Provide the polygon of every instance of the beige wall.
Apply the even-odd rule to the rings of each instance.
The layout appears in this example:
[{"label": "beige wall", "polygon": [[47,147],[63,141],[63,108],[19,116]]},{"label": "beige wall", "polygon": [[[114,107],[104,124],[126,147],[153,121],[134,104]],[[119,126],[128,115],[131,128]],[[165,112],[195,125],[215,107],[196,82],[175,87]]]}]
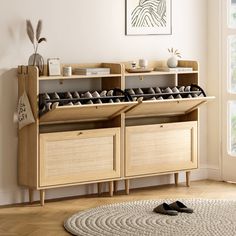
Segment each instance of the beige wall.
[{"label": "beige wall", "polygon": [[[168,57],[167,48],[173,46],[181,51],[184,59],[190,59],[199,60],[201,67],[201,84],[206,88],[207,74],[207,26],[207,0],[172,0],[173,6],[173,34],[166,36],[161,35],[147,36],[125,36],[125,0],[43,0],[39,1],[33,0],[1,0],[0,17],[0,30],[1,34],[0,49],[0,109],[1,113],[0,122],[0,204],[6,204],[16,202],[27,201],[27,196],[23,190],[17,186],[17,126],[13,122],[13,113],[16,107],[17,99],[17,87],[16,70],[11,68],[16,68],[18,64],[26,64],[29,56],[32,52],[32,47],[25,33],[25,19],[31,19],[35,25],[38,19],[42,19],[44,24],[42,35],[48,38],[48,43],[40,45],[39,51],[46,59],[50,57],[59,57],[62,63],[73,63],[107,61],[122,61],[142,58],[153,59],[164,59]],[[196,178],[206,178],[205,170],[207,162],[207,122],[206,109],[203,109],[201,115],[201,137],[200,160],[202,171],[194,173]],[[83,187],[70,188],[47,191],[46,197],[64,196],[92,192],[94,186],[85,186]],[[168,177],[156,177],[151,182],[143,180],[140,182],[134,181],[133,186],[142,186],[159,183],[167,183],[173,180]]]}]

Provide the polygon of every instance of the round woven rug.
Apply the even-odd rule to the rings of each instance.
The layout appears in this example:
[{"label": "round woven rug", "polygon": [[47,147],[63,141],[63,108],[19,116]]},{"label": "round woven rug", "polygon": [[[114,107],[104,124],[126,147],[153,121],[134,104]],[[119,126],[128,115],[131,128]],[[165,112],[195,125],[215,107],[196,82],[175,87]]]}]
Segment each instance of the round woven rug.
[{"label": "round woven rug", "polygon": [[67,231],[74,235],[87,236],[132,236],[155,236],[159,235],[168,236],[218,236],[236,236],[236,201],[222,200],[189,199],[180,199],[185,205],[194,209],[194,213],[190,214],[180,213],[176,216],[170,216],[154,213],[153,210],[156,206],[164,202],[171,204],[170,203],[177,200],[163,200],[150,200],[131,202],[127,202],[102,206],[75,214],[64,222],[64,226]]}]

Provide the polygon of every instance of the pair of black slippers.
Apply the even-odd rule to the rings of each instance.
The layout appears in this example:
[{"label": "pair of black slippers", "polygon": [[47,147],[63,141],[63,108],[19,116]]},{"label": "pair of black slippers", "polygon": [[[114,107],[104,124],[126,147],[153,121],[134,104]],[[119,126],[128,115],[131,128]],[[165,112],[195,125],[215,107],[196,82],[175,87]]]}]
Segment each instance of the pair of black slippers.
[{"label": "pair of black slippers", "polygon": [[193,209],[190,208],[186,206],[181,202],[180,201],[176,201],[172,203],[171,204],[163,203],[158,206],[152,210],[154,211],[154,212],[167,215],[173,216],[178,214],[178,212],[187,213],[193,213]]}]

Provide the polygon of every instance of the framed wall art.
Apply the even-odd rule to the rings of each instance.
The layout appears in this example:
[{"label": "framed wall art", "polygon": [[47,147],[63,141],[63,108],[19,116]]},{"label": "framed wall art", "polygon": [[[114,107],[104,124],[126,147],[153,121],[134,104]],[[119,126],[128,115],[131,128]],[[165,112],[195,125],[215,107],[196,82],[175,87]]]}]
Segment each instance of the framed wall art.
[{"label": "framed wall art", "polygon": [[126,35],[144,35],[167,34],[172,34],[172,17],[171,0],[126,0]]}]

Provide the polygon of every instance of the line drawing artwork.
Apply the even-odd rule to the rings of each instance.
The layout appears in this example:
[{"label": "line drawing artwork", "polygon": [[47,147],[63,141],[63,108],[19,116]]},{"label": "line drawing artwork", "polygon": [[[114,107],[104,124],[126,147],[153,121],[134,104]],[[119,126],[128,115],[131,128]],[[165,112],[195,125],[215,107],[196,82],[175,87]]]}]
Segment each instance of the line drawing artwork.
[{"label": "line drawing artwork", "polygon": [[139,3],[131,13],[131,23],[132,27],[166,27],[167,25],[167,13],[166,0],[140,0]]}]

